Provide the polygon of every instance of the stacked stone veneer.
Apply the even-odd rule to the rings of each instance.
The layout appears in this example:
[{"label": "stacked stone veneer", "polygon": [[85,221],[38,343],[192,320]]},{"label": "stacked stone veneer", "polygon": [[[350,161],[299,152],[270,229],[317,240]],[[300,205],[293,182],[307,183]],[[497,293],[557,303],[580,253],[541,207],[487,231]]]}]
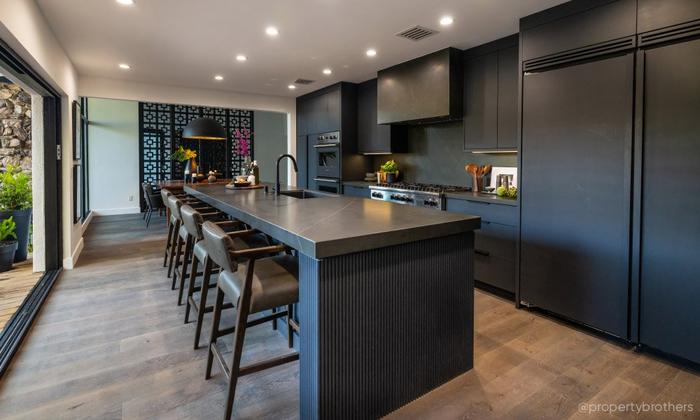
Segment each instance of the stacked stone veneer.
[{"label": "stacked stone veneer", "polygon": [[32,148],[31,129],[31,96],[14,84],[0,82],[0,168],[4,168],[10,164],[17,167],[21,167],[25,172],[31,172],[31,152]]}]

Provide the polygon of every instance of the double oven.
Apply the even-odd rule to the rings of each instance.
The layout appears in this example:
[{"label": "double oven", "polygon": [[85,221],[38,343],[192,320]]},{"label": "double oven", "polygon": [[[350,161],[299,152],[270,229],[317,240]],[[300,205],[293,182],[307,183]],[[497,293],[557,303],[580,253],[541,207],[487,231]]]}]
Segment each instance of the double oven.
[{"label": "double oven", "polygon": [[341,140],[339,131],[324,133],[309,138],[310,146],[308,149],[309,180],[310,188],[320,191],[338,194],[340,193],[341,179]]}]

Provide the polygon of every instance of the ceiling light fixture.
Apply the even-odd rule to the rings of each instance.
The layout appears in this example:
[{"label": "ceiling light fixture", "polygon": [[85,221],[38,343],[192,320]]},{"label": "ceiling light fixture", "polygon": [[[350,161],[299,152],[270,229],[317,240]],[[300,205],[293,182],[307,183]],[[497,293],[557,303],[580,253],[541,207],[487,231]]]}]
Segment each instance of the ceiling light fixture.
[{"label": "ceiling light fixture", "polygon": [[221,81],[225,78],[221,75],[215,75],[214,79],[218,81]]},{"label": "ceiling light fixture", "polygon": [[296,86],[292,84],[290,84],[289,86],[288,84],[288,89],[292,90],[296,89]]},{"label": "ceiling light fixture", "polygon": [[129,6],[134,4],[134,1],[132,0],[116,0],[118,4],[125,5]]},{"label": "ceiling light fixture", "polygon": [[131,68],[129,64],[124,63],[120,63],[122,64],[119,64],[119,68],[125,70],[129,70]]},{"label": "ceiling light fixture", "polygon": [[443,16],[440,20],[440,25],[444,26],[448,26],[452,24],[454,20],[453,20],[452,16]]},{"label": "ceiling light fixture", "polygon": [[367,56],[372,57],[376,56],[377,52],[375,49],[371,48],[367,50],[366,53]]},{"label": "ceiling light fixture", "polygon": [[327,75],[331,75],[332,74],[332,70],[330,68],[326,68],[322,70],[323,74]]},{"label": "ceiling light fixture", "polygon": [[247,57],[244,55],[240,54],[236,56],[236,60],[240,62],[244,62],[247,61]]},{"label": "ceiling light fixture", "polygon": [[274,37],[278,35],[279,33],[278,29],[277,28],[273,26],[268,26],[265,31],[268,36]]}]

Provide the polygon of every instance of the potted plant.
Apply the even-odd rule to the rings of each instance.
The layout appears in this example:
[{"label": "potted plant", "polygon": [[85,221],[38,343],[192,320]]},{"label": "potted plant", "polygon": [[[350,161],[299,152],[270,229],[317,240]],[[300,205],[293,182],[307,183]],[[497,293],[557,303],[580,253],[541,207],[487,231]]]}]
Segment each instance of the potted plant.
[{"label": "potted plant", "polygon": [[16,225],[16,236],[18,243],[17,252],[15,253],[14,262],[21,262],[27,259],[30,228],[32,213],[32,188],[30,175],[11,165],[7,165],[4,173],[0,173],[0,220],[4,220],[11,217]]},{"label": "potted plant", "polygon": [[187,175],[192,175],[192,179],[194,180],[196,176],[197,172],[197,164],[195,159],[197,156],[197,152],[190,149],[185,149],[182,145],[170,156],[171,160],[182,162],[187,162],[185,166],[184,173],[184,177],[187,181]]},{"label": "potted plant", "polygon": [[392,183],[397,181],[399,173],[398,166],[394,160],[390,160],[380,166],[380,172],[378,175],[379,181],[382,182]]},{"label": "potted plant", "polygon": [[0,272],[4,272],[9,270],[12,268],[15,256],[15,253],[18,248],[18,243],[16,233],[15,234],[16,225],[12,217],[3,220],[0,224]]}]

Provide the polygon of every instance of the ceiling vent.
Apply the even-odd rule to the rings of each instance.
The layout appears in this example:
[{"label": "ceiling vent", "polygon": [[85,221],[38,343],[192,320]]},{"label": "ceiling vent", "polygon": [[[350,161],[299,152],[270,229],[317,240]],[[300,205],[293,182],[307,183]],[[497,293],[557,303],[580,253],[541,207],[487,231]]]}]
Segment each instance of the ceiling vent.
[{"label": "ceiling vent", "polygon": [[438,31],[421,26],[415,26],[405,30],[396,34],[397,36],[408,39],[414,41],[419,41],[426,38],[438,33]]},{"label": "ceiling vent", "polygon": [[294,84],[303,85],[308,85],[314,82],[315,81],[311,80],[299,78],[294,81]]}]

